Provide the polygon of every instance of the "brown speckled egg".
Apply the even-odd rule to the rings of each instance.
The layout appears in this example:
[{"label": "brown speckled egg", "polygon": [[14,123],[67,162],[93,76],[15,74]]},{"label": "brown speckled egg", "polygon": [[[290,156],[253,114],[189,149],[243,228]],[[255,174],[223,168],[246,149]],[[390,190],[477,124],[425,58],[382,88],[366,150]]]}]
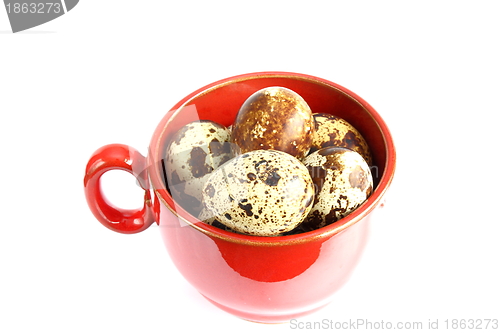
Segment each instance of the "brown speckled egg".
[{"label": "brown speckled egg", "polygon": [[301,223],[311,209],[314,197],[314,187],[307,168],[297,159],[286,153],[273,150],[254,150],[238,156],[221,166],[211,174],[203,189],[203,200],[206,207],[217,220],[237,232],[251,235],[266,236],[274,236],[291,230]]},{"label": "brown speckled egg", "polygon": [[373,188],[373,182],[370,168],[361,155],[356,152],[346,148],[334,147],[327,147],[314,152],[304,159],[304,164],[308,169],[315,186],[315,197],[312,209],[301,226],[307,230],[313,230],[328,225],[337,221],[349,214],[358,207],[371,195]]},{"label": "brown speckled egg", "polygon": [[362,155],[368,165],[372,165],[372,159],[369,147],[366,141],[356,128],[353,127],[350,123],[343,119],[333,115],[324,113],[315,113],[313,115],[315,122],[315,129],[316,129],[311,147],[310,153],[329,146],[344,147],[355,151]]},{"label": "brown speckled egg", "polygon": [[228,130],[223,126],[212,121],[204,120],[192,122],[182,127],[173,137],[166,150],[164,164],[169,189],[174,200],[190,213],[196,215],[201,211],[202,207],[201,203],[203,186],[212,171],[233,157],[232,151],[230,147],[230,136]]},{"label": "brown speckled egg", "polygon": [[234,143],[238,153],[243,153],[255,150],[263,150],[268,149],[286,152],[300,159],[306,156],[309,151],[315,128],[311,110],[308,105],[300,95],[289,89],[281,87],[268,87],[255,92],[244,102],[239,111],[234,122],[231,137],[232,142]]}]

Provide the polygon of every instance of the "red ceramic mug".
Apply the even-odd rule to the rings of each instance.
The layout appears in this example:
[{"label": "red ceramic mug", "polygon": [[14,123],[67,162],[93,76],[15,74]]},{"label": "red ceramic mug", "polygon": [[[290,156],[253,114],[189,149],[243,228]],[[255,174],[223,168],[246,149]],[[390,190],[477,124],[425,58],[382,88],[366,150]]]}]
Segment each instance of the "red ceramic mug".
[{"label": "red ceramic mug", "polygon": [[[212,83],[190,94],[175,105],[162,120],[153,134],[147,158],[131,147],[124,145],[108,145],[96,151],[90,159],[86,169],[84,184],[88,205],[98,220],[109,229],[124,233],[135,233],[144,230],[155,221],[158,225],[168,252],[180,272],[201,294],[218,307],[241,318],[258,322],[282,322],[308,314],[329,303],[333,295],[348,279],[358,261],[367,241],[369,223],[376,207],[380,205],[395,173],[395,149],[389,130],[381,117],[368,103],[352,92],[332,82],[308,75],[280,72],[263,72],[236,76]],[[232,233],[201,222],[175,203],[170,194],[164,177],[163,156],[166,142],[180,127],[194,120],[209,119],[226,126],[232,123],[241,105],[253,93],[268,86],[282,86],[293,90],[304,98],[314,113],[332,113],[345,119],[357,128],[368,142],[373,155],[372,173],[375,179],[375,190],[366,202],[352,213],[334,224],[302,234],[274,237],[260,237]],[[101,193],[100,178],[103,173],[115,169],[125,170],[136,176],[145,193],[144,205],[140,210],[125,210],[112,206]]]}]

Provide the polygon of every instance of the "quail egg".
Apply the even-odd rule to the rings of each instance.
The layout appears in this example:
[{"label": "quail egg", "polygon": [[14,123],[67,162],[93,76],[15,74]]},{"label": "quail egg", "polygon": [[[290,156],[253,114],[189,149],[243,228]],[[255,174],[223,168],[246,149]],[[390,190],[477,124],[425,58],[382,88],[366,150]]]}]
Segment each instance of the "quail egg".
[{"label": "quail egg", "polygon": [[226,226],[219,221],[208,209],[204,207],[201,211],[198,217],[199,220],[204,222],[207,224],[211,225],[220,229],[228,231],[235,232],[235,231]]},{"label": "quail egg", "polygon": [[245,234],[261,236],[273,236],[290,231],[302,222],[309,212],[312,206],[314,197],[314,186],[308,170],[298,159],[284,152],[272,150],[253,150],[238,156],[221,166],[210,175],[203,189],[203,201],[205,206],[218,221],[235,231]]},{"label": "quail egg", "polygon": [[309,151],[315,129],[311,110],[303,98],[295,92],[289,89],[281,87],[269,87],[260,90],[251,95],[243,104],[239,110],[233,125],[231,139],[238,153],[243,153],[255,150],[263,150],[268,149],[282,151],[300,159],[304,158]]},{"label": "quail egg", "polygon": [[334,146],[347,148],[355,151],[362,155],[368,165],[372,165],[372,159],[369,147],[366,141],[357,129],[345,120],[332,114],[320,113],[314,113],[313,115],[315,122],[315,131],[310,152],[311,153],[325,147]]},{"label": "quail egg", "polygon": [[307,230],[313,230],[328,225],[337,221],[349,214],[358,207],[371,195],[373,188],[372,174],[368,165],[360,154],[347,148],[333,147],[327,147],[319,150],[311,154],[304,159],[304,164],[308,169],[315,187],[315,197],[312,209],[302,224],[301,227]]},{"label": "quail egg", "polygon": [[198,215],[202,208],[202,189],[210,173],[215,169],[233,157],[229,142],[230,138],[228,130],[223,126],[215,122],[207,120],[200,120],[189,123],[181,128],[172,138],[166,150],[165,157],[165,169],[168,186],[174,200],[191,214]]}]

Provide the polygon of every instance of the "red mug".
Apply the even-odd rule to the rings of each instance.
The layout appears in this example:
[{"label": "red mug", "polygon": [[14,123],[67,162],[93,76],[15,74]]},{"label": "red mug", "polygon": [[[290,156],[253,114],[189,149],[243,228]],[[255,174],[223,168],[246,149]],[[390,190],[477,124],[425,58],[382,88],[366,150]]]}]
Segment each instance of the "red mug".
[{"label": "red mug", "polygon": [[[337,290],[348,280],[364,249],[368,235],[369,224],[391,183],[395,172],[395,148],[390,132],[380,115],[364,100],[352,92],[332,82],[308,75],[283,72],[263,72],[235,76],[212,83],[188,95],[175,105],[160,122],[152,137],[147,158],[131,147],[117,144],[105,146],[95,152],[87,164],[84,185],[88,205],[95,216],[104,226],[121,233],[137,233],[149,227],[153,222],[157,223],[168,252],[179,271],[204,297],[223,310],[247,320],[266,323],[285,322],[312,312],[328,304]],[[176,204],[169,193],[164,174],[163,156],[166,143],[173,134],[184,125],[194,120],[208,119],[226,126],[231,125],[241,105],[254,92],[269,86],[279,86],[291,89],[303,97],[314,113],[332,113],[348,121],[358,129],[369,144],[373,157],[372,173],[375,181],[375,188],[368,200],[353,212],[337,222],[322,228],[301,234],[273,237],[262,237],[239,234],[217,228],[200,221]],[[117,169],[128,171],[134,175],[145,192],[143,208],[127,210],[112,206],[101,193],[100,178],[104,172]]]}]

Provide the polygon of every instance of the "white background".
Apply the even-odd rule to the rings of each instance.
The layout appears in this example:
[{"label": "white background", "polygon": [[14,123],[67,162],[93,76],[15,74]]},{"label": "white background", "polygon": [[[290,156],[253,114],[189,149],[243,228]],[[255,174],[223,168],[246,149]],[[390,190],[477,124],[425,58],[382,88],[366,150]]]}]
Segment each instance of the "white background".
[{"label": "white background", "polygon": [[[0,143],[1,147],[0,310],[0,332],[172,332],[174,325],[183,331],[215,329],[219,332],[294,331],[292,324],[266,325],[247,322],[227,314],[208,303],[177,272],[167,254],[156,226],[136,235],[118,235],[101,226],[90,213],[83,194],[83,172],[89,156],[102,145],[116,142],[129,144],[145,154],[153,131],[167,110],[187,94],[204,85],[229,76],[264,70],[300,72],[325,78],[352,90],[366,100],[385,118],[397,144],[398,162],[396,177],[379,219],[372,224],[371,238],[362,261],[349,282],[325,309],[300,319],[302,325],[316,321],[348,322],[363,319],[375,322],[424,322],[439,320],[440,328],[453,319],[500,319],[499,255],[500,247],[498,136],[500,77],[500,7],[496,1],[241,1],[196,1],[81,1],[72,11],[54,21],[13,35],[5,11],[0,7]],[[109,196],[122,206],[140,206],[142,195],[133,178],[116,172],[105,183]]]}]

